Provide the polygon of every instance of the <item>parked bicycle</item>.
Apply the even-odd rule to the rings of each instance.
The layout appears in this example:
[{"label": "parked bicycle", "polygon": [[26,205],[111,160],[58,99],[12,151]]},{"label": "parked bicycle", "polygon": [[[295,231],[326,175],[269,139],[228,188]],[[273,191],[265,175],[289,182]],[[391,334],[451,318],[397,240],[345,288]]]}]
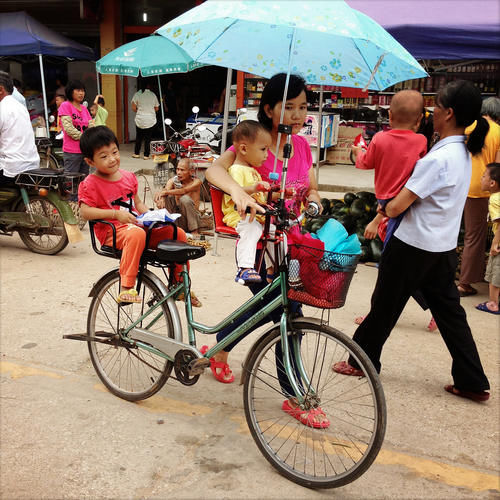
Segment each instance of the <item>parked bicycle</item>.
[{"label": "parked bicycle", "polygon": [[[206,249],[175,241],[162,241],[155,250],[146,249],[141,258],[137,287],[143,303],[120,305],[116,302],[120,287],[119,269],[115,269],[104,275],[92,288],[86,334],[63,337],[87,342],[91,361],[101,381],[115,395],[129,401],[143,400],[158,392],[174,372],[176,380],[187,387],[195,384],[205,369],[210,366],[210,358],[246,333],[276,309],[282,308],[281,322],[270,326],[253,345],[243,364],[243,395],[246,420],[252,436],[263,455],[285,477],[303,486],[318,488],[338,487],[353,481],[367,470],[380,450],[386,428],[386,410],[382,386],[373,365],[361,349],[346,335],[328,325],[324,315],[321,319],[291,316],[289,306],[290,299],[325,309],[342,307],[344,302],[359,256],[326,253],[316,261],[316,273],[311,272],[309,251],[307,247],[293,249],[285,255],[282,236],[294,226],[300,227],[305,213],[293,220],[282,199],[273,207],[267,207],[263,241],[274,241],[274,262],[279,275],[261,291],[213,327],[194,320],[190,294],[190,280],[187,267],[188,261],[203,257]],[[282,410],[283,400],[296,402],[300,411],[322,412],[330,422],[322,428],[304,425]],[[215,334],[248,313],[252,315],[223,340],[203,354],[198,349],[195,333]],[[343,376],[331,370],[335,363],[346,360],[353,356],[363,373],[361,377]],[[93,249],[99,254],[119,259],[120,254],[115,245],[98,247],[91,231]],[[183,337],[181,317],[174,301],[179,294],[184,294],[187,340]],[[175,263],[183,265],[181,282],[175,282],[173,267]],[[148,265],[161,269],[165,280],[149,270]],[[277,227],[274,237],[269,234],[270,218]],[[298,273],[296,262],[308,269],[307,273]],[[91,225],[102,223],[113,225],[107,221],[92,221]],[[320,296],[315,296],[315,288],[321,288]],[[305,251],[304,261],[299,255]]]}]

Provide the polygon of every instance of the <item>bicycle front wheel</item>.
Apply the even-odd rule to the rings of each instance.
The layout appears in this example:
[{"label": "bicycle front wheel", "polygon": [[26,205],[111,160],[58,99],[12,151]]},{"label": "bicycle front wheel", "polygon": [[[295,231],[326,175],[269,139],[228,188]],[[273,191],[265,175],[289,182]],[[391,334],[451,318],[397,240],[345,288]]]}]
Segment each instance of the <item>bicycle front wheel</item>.
[{"label": "bicycle front wheel", "polygon": [[[160,390],[166,382],[171,372],[173,364],[165,358],[131,344],[121,338],[121,331],[135,321],[150,307],[159,301],[164,296],[157,286],[148,276],[144,274],[140,294],[143,303],[118,306],[116,301],[120,288],[118,270],[107,278],[96,291],[89,309],[87,325],[87,334],[97,340],[88,342],[90,358],[98,376],[106,387],[115,395],[129,401],[136,401],[146,399]],[[174,338],[173,323],[166,301],[162,306],[137,327],[145,328],[154,317],[159,316],[153,326],[149,326],[148,330],[154,333]]]},{"label": "bicycle front wheel", "polygon": [[[386,411],[384,395],[378,376],[371,362],[358,345],[342,333],[326,325],[317,324],[306,321],[295,321],[289,336],[290,346],[296,345],[301,357],[293,355],[291,346],[290,353],[294,367],[302,363],[304,375],[299,376],[299,368],[294,368],[305,399],[303,407],[290,414],[295,401],[284,369],[279,326],[259,340],[249,357],[246,367],[244,391],[244,404],[247,423],[257,445],[266,458],[282,475],[303,486],[317,488],[328,488],[339,487],[355,480],[367,470],[378,454],[384,437],[386,424]],[[353,377],[338,374],[332,370],[333,363],[347,359],[349,355],[355,357],[365,377]],[[323,421],[323,428],[312,427]],[[296,417],[300,418],[309,425],[302,423]]]}]

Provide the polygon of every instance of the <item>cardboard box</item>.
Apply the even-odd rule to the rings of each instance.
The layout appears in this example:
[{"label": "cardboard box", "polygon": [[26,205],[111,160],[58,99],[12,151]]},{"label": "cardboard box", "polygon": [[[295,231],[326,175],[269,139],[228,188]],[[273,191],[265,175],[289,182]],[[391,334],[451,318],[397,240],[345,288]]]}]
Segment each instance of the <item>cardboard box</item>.
[{"label": "cardboard box", "polygon": [[352,164],[350,157],[351,147],[355,138],[364,131],[362,130],[364,129],[352,127],[340,126],[338,133],[337,146],[328,149],[327,158],[327,162],[333,164]]}]

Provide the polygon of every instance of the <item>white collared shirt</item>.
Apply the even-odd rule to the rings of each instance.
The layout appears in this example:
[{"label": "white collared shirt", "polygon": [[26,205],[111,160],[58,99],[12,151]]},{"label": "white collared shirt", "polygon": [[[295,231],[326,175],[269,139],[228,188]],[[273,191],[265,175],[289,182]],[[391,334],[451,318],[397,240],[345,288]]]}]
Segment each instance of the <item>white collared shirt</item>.
[{"label": "white collared shirt", "polygon": [[0,101],[0,170],[3,170],[4,175],[10,177],[14,177],[18,174],[28,170],[39,168],[40,161],[35,142],[34,134],[29,115],[28,110],[11,95],[8,95]]},{"label": "white collared shirt", "polygon": [[410,245],[431,252],[444,252],[456,248],[462,215],[471,179],[471,157],[465,145],[465,136],[450,136],[440,141],[431,149],[427,155],[418,161],[412,174],[405,187],[418,196],[414,203],[409,207],[402,220],[400,225],[394,233],[397,238]]}]

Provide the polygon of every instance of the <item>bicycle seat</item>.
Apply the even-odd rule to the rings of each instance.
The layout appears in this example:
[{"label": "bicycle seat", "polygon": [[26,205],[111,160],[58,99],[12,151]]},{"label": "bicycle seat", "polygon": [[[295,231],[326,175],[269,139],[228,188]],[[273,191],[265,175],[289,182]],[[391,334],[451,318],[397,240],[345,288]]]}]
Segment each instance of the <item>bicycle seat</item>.
[{"label": "bicycle seat", "polygon": [[204,247],[193,246],[184,242],[168,240],[164,240],[158,244],[156,252],[156,259],[161,262],[166,263],[174,263],[183,264],[190,260],[197,259],[204,256],[206,252]]}]

